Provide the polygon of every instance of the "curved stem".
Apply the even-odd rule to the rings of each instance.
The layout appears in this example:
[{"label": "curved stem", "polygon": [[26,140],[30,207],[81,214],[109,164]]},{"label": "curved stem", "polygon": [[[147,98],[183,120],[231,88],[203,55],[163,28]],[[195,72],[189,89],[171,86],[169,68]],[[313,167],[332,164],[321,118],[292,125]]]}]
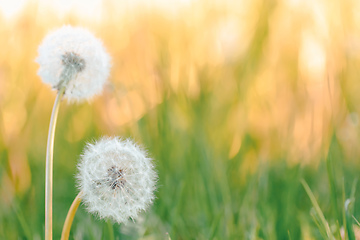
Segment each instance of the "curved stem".
[{"label": "curved stem", "polygon": [[61,240],[68,240],[69,238],[70,231],[72,224],[73,220],[79,205],[82,199],[81,198],[82,191],[76,197],[73,202],[69,210],[66,218],[64,224],[61,237]]},{"label": "curved stem", "polygon": [[65,88],[63,86],[58,92],[57,96],[55,100],[50,121],[48,136],[47,143],[46,160],[45,187],[45,240],[52,240],[52,203],[53,181],[53,154],[54,142],[56,123],[61,99],[65,92]]}]

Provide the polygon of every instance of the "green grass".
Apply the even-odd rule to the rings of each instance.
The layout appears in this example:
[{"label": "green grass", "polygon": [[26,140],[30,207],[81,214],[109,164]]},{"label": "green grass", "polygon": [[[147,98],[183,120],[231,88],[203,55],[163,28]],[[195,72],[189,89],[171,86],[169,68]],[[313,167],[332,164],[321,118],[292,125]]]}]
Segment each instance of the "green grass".
[{"label": "green grass", "polygon": [[[358,217],[359,209],[356,204],[358,193],[354,182],[357,177],[358,165],[344,165],[341,150],[334,134],[327,161],[321,161],[318,166],[310,165],[290,164],[284,159],[262,159],[255,169],[243,171],[243,168],[247,169],[246,158],[249,152],[257,151],[258,143],[250,133],[244,137],[239,152],[229,160],[228,152],[216,147],[214,143],[221,145],[221,142],[211,142],[208,128],[212,126],[205,122],[208,115],[205,102],[197,101],[207,101],[205,96],[203,100],[189,101],[186,105],[188,120],[186,129],[178,118],[174,116],[178,98],[169,98],[138,121],[137,125],[129,129],[125,136],[136,135],[136,139],[144,144],[154,158],[159,176],[159,180],[155,203],[149,211],[143,214],[144,218],[136,224],[120,225],[98,220],[90,215],[81,207],[75,218],[70,239],[134,239],[150,237],[157,239],[167,239],[167,234],[173,239],[303,239],[309,235],[311,239],[332,238],[339,239],[339,227],[346,225],[350,239],[354,239],[351,225],[355,223],[352,216]],[[8,209],[1,207],[0,224],[0,239],[43,239],[44,193],[44,163],[38,160],[29,152],[29,159],[32,175],[32,187],[22,195],[17,195]],[[84,145],[84,140],[70,145],[64,138],[62,131],[58,131],[56,139],[54,173],[54,239],[58,239],[68,209],[77,192],[74,179],[76,160]],[[101,135],[94,129],[85,135],[87,140]],[[59,130],[66,126],[66,114],[60,120]],[[350,207],[345,211],[344,202],[347,198],[351,199]],[[6,167],[1,172],[5,174]]]},{"label": "green grass", "polygon": [[[98,219],[87,213],[82,205],[76,214],[69,239],[169,239],[173,240],[194,239],[292,239],[340,239],[341,228],[346,232],[346,239],[354,240],[354,225],[359,225],[360,212],[358,184],[359,171],[358,152],[351,148],[356,145],[338,136],[349,114],[358,112],[359,94],[358,84],[359,68],[358,57],[340,49],[348,45],[344,32],[352,33],[348,28],[335,33],[341,36],[328,48],[340,50],[330,62],[329,84],[330,104],[322,80],[305,78],[299,67],[299,52],[302,47],[301,36],[317,31],[316,27],[310,31],[301,24],[307,22],[308,15],[288,11],[281,2],[256,1],[250,19],[254,24],[248,46],[236,59],[226,59],[220,62],[207,60],[206,50],[214,48],[209,38],[201,35],[202,29],[206,33],[228,16],[217,8],[203,11],[204,19],[200,21],[197,13],[188,19],[181,15],[177,21],[151,13],[147,16],[131,16],[121,25],[117,16],[111,15],[103,27],[114,54],[113,89],[105,89],[106,96],[93,104],[61,104],[56,134],[54,161],[54,205],[53,224],[54,239],[59,239],[68,209],[77,194],[75,179],[77,160],[86,142],[107,134],[134,138],[145,146],[154,159],[159,176],[155,204],[135,223],[120,225]],[[6,99],[10,103],[22,100],[22,88],[30,89],[20,106],[26,109],[27,120],[14,138],[20,142],[9,143],[9,139],[0,139],[0,239],[44,239],[44,194],[46,134],[51,109],[49,104],[43,101],[48,95],[40,93],[50,90],[39,86],[40,79],[34,77],[36,70],[24,68],[36,57],[37,39],[28,47],[27,38],[21,37],[22,42],[4,48],[13,49],[21,45],[27,58],[21,59],[9,53],[13,60],[2,69],[12,81],[7,90],[12,91]],[[144,116],[120,127],[109,124],[103,116],[114,110],[120,111],[119,102],[116,109],[103,108],[102,104],[121,99],[130,102],[126,97],[128,92],[140,94],[146,107],[151,94],[157,94],[162,103],[146,110]],[[14,152],[25,153],[30,169],[31,185],[23,190],[18,189],[19,182],[9,162],[15,159]],[[32,31],[38,23],[32,12],[17,25],[18,33],[37,37],[43,30]],[[290,26],[283,31],[296,29],[282,43],[277,35],[286,24],[277,29],[276,24],[282,23],[282,16]],[[319,140],[322,146],[309,157],[300,151],[294,155],[291,151],[297,144],[304,152]],[[75,132],[73,120],[76,116],[87,124],[81,137],[70,135]],[[150,94],[140,84],[150,82],[157,86]],[[239,149],[231,155],[234,135],[239,137]],[[322,134],[312,129],[319,127],[318,112],[323,112],[321,119]],[[311,135],[304,150],[302,139],[310,130]],[[295,138],[295,129],[299,124],[304,136]],[[359,127],[353,121],[350,129],[357,136]],[[199,35],[204,42],[204,49],[198,53]],[[172,73],[179,81],[176,91],[172,84]],[[193,72],[195,79],[192,88],[189,80]],[[344,27],[357,26],[355,22],[348,24],[344,21]],[[117,46],[125,35],[126,45]],[[114,31],[114,27],[121,29],[124,23],[123,33]],[[336,27],[343,19],[332,21]],[[0,111],[0,127],[4,124]],[[199,26],[189,24],[193,19]],[[131,84],[123,85],[128,80]]]}]

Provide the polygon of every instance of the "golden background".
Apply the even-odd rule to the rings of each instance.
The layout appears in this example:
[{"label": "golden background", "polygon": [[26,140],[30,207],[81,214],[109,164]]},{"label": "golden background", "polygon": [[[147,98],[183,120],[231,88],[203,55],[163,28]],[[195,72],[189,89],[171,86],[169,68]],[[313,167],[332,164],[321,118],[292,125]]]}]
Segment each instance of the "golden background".
[{"label": "golden background", "polygon": [[[187,141],[185,136],[178,138],[177,133],[185,133],[200,140],[218,161],[230,162],[241,154],[242,163],[234,169],[243,183],[246,174],[255,172],[267,161],[284,161],[291,166],[296,164],[309,165],[316,168],[321,160],[327,158],[330,144],[335,137],[342,154],[341,159],[350,166],[357,166],[360,153],[359,140],[360,84],[360,1],[351,0],[341,1],[280,0],[276,1],[249,0],[237,1],[192,1],[171,9],[138,4],[123,5],[116,1],[103,1],[99,18],[81,17],[71,11],[61,15],[54,10],[41,8],[41,4],[34,1],[28,2],[20,13],[12,18],[0,17],[0,201],[4,215],[9,214],[6,209],[18,198],[37,199],[33,196],[39,193],[41,199],[41,184],[37,191],[33,190],[37,178],[42,179],[43,175],[47,131],[55,94],[36,74],[39,67],[35,61],[38,46],[48,32],[65,24],[85,27],[101,39],[112,58],[111,76],[102,94],[88,103],[70,104],[63,100],[59,116],[55,144],[55,183],[58,178],[73,178],[77,159],[85,142],[103,135],[133,136],[138,142],[151,143],[150,150],[157,158],[162,152],[154,150],[154,146],[165,146],[170,139],[180,149]],[[164,129],[158,115],[164,105],[168,106],[163,112],[171,123]],[[153,130],[146,134],[138,124],[146,116],[146,126]],[[244,142],[250,138],[255,147],[242,151]],[[175,172],[179,162],[171,162],[173,152],[166,155]],[[56,167],[68,169],[64,174],[56,172]],[[166,130],[170,137],[161,138]]]}]

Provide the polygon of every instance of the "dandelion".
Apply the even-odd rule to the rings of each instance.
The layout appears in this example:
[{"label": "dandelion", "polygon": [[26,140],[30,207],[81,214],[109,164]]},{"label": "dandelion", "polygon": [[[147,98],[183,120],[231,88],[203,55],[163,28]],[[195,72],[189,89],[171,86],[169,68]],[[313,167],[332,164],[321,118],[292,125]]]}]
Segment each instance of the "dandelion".
[{"label": "dandelion", "polygon": [[79,173],[77,177],[83,200],[89,212],[97,215],[101,218],[110,218],[119,223],[125,222],[129,219],[136,219],[139,213],[147,208],[152,202],[154,198],[154,193],[157,176],[152,163],[152,159],[148,157],[145,151],[129,139],[125,140],[118,138],[104,138],[94,144],[89,144],[85,150],[78,166]]},{"label": "dandelion", "polygon": [[102,91],[103,86],[109,75],[110,69],[110,58],[105,49],[101,41],[93,36],[88,30],[78,27],[64,26],[59,29],[47,35],[38,49],[39,54],[36,60],[40,66],[38,73],[44,83],[49,84],[53,89],[60,90],[63,86],[65,89],[65,97],[71,101],[78,101],[88,99]]},{"label": "dandelion", "polygon": [[141,211],[145,211],[154,200],[154,192],[156,188],[157,175],[154,170],[154,166],[151,159],[142,148],[129,139],[124,140],[117,137],[111,138],[103,138],[93,144],[88,144],[85,149],[78,165],[79,172],[77,178],[80,192],[74,200],[67,215],[63,228],[61,240],[67,240],[69,236],[70,230],[74,216],[81,201],[85,203],[88,211],[102,218],[109,218],[119,223],[125,223],[130,219],[137,219]]},{"label": "dandelion", "polygon": [[40,66],[38,74],[42,79],[44,83],[51,85],[53,89],[58,90],[51,116],[47,142],[46,159],[45,190],[45,240],[52,240],[52,214],[53,170],[53,154],[55,130],[58,113],[61,99],[64,95],[70,101],[78,101],[88,99],[101,92],[104,84],[109,75],[110,67],[110,57],[106,52],[100,40],[96,38],[88,31],[78,27],[65,26],[46,36],[38,50],[39,54],[36,60]]}]

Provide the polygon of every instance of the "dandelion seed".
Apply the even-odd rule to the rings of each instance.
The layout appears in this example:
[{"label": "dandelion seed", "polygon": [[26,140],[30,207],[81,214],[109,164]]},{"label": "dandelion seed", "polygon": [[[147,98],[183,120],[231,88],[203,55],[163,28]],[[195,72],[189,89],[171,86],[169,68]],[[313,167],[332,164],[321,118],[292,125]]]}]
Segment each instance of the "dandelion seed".
[{"label": "dandelion seed", "polygon": [[128,221],[128,219],[136,219],[141,211],[146,210],[153,200],[157,176],[152,163],[152,159],[147,156],[146,152],[129,139],[125,140],[118,138],[104,138],[94,144],[88,144],[84,152],[78,165],[79,172],[77,176],[79,187],[82,192],[82,198],[89,212],[97,215],[101,218],[110,218],[119,223]]},{"label": "dandelion seed", "polygon": [[78,27],[64,26],[59,29],[47,35],[44,39],[38,50],[39,55],[36,60],[40,66],[38,73],[44,83],[51,85],[52,89],[60,90],[61,87],[65,86],[65,97],[71,101],[78,101],[88,99],[102,91],[103,86],[109,75],[110,69],[110,57],[107,53],[101,41],[93,36],[89,31]]}]

